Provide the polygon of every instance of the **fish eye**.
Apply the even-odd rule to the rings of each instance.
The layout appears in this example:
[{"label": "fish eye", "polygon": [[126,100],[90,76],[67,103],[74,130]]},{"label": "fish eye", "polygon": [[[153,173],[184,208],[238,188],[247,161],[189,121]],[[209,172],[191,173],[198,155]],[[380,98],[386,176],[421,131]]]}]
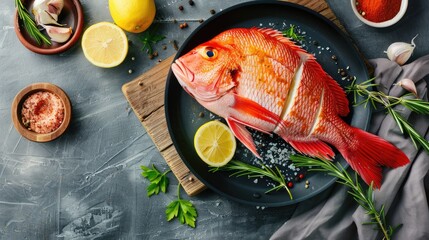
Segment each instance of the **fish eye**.
[{"label": "fish eye", "polygon": [[206,53],[207,57],[211,58],[212,56],[213,58],[214,54],[213,50],[207,50]]},{"label": "fish eye", "polygon": [[214,59],[216,57],[217,53],[216,49],[210,48],[212,47],[208,47],[202,50],[201,54],[205,59]]}]

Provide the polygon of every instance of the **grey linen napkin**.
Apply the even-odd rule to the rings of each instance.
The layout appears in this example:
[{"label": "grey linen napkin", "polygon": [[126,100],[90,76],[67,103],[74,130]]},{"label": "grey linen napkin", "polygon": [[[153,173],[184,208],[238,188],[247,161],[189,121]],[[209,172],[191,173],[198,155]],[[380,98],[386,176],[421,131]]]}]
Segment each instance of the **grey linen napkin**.
[{"label": "grey linen napkin", "polygon": [[[402,135],[394,120],[382,109],[373,113],[369,131],[378,135],[394,144],[404,152],[412,162],[403,167],[395,169],[385,169],[383,176],[383,183],[380,190],[375,190],[374,197],[379,210],[381,204],[385,204],[386,220],[391,226],[402,225],[393,236],[393,239],[429,239],[429,156],[424,150],[415,148],[411,140]],[[271,240],[278,239],[327,239],[331,240],[340,239],[380,239],[382,236],[374,225],[364,225],[363,223],[371,221],[364,209],[359,206],[347,192],[347,188],[339,184],[335,184],[331,189],[297,206],[292,217],[271,236]],[[418,94],[422,99],[427,100],[427,87],[428,81],[424,79],[429,73],[429,55],[417,59],[408,65],[400,66],[387,59],[379,59],[369,60],[375,69],[374,75],[379,86],[378,90],[393,96],[401,96],[407,92],[400,87],[393,84],[405,78],[409,78],[416,83]],[[427,139],[429,138],[429,116],[418,115],[400,106],[395,107],[415,128],[419,133]]]}]

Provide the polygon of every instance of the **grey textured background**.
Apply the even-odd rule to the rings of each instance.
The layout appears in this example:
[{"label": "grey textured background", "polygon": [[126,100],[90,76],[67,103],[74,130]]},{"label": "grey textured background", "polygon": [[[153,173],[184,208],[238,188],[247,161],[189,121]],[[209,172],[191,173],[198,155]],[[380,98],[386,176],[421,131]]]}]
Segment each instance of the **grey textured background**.
[{"label": "grey textured background", "polygon": [[[168,193],[148,198],[145,191],[148,182],[141,177],[140,165],[155,164],[160,170],[167,170],[167,166],[126,101],[120,87],[157,64],[158,59],[164,59],[176,52],[168,41],[175,39],[180,45],[198,24],[197,20],[209,18],[211,8],[218,12],[243,0],[213,1],[195,0],[195,7],[190,7],[187,0],[156,0],[159,31],[167,37],[157,47],[160,56],[153,61],[140,51],[141,45],[135,34],[126,34],[132,42],[126,61],[118,67],[110,69],[102,69],[91,65],[84,57],[79,43],[65,53],[54,56],[45,56],[32,53],[22,46],[15,35],[13,23],[15,2],[3,0],[0,5],[0,239],[203,239],[266,239],[286,221],[295,207],[267,208],[245,206],[235,203],[208,190],[191,199],[198,211],[197,227],[193,229],[180,224],[176,221],[166,222],[164,213],[166,204],[175,198],[177,182],[170,174],[172,181]],[[69,130],[61,138],[49,143],[33,143],[20,136],[11,123],[10,107],[15,94],[29,84],[42,81],[51,82],[63,88],[70,97],[73,107],[73,118]],[[429,19],[428,2],[424,0],[411,0],[405,17],[393,27],[378,29],[365,26],[353,14],[348,0],[328,0],[330,5],[366,58],[385,57],[384,51],[390,43],[397,41],[408,42],[418,33],[417,46],[412,60],[428,53]],[[108,1],[98,1],[82,0],[86,27],[101,21],[112,21],[108,8]],[[172,19],[186,20],[190,27],[181,31],[177,24],[172,23]],[[186,7],[183,13],[177,9],[179,5]],[[168,45],[167,51],[160,48],[162,44]],[[133,70],[132,74],[127,73],[129,69]]]}]

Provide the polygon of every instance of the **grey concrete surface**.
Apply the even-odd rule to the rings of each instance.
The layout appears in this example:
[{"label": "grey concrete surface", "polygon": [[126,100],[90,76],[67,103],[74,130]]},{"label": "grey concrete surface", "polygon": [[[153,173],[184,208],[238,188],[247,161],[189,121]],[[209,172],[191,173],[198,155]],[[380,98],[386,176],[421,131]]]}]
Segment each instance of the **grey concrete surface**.
[{"label": "grey concrete surface", "polygon": [[[21,45],[14,32],[14,1],[0,1],[0,239],[266,239],[289,218],[295,207],[266,208],[241,205],[207,190],[197,196],[190,198],[182,194],[183,198],[190,199],[198,211],[197,227],[193,229],[176,221],[167,222],[165,218],[165,206],[175,198],[177,182],[170,174],[171,183],[168,193],[148,198],[145,191],[148,182],[140,176],[140,166],[154,164],[162,171],[168,167],[128,104],[121,91],[121,86],[157,64],[158,59],[165,59],[176,52],[168,41],[175,39],[180,45],[198,24],[198,19],[208,19],[211,8],[218,12],[243,0],[215,1],[195,0],[195,7],[190,7],[187,0],[156,0],[159,31],[167,37],[156,46],[160,56],[152,61],[140,49],[141,45],[136,34],[126,34],[132,42],[125,62],[116,68],[103,69],[93,66],[85,59],[79,42],[67,52],[52,56],[39,55],[29,51]],[[51,82],[63,88],[70,97],[73,107],[73,117],[70,129],[60,138],[50,143],[34,143],[23,138],[14,128],[11,119],[10,108],[14,97],[23,87],[36,82]],[[429,53],[429,27],[428,0],[411,0],[405,17],[396,25],[382,29],[373,28],[363,24],[353,14],[348,0],[328,0],[330,5],[366,58],[385,57],[384,51],[390,43],[397,41],[409,41],[418,33],[417,46],[412,59]],[[85,15],[85,27],[101,21],[112,21],[108,8],[108,1],[81,0]],[[190,27],[181,31],[172,19],[186,20]],[[177,9],[179,5],[186,7],[183,13]],[[168,45],[166,50],[160,49],[163,44]]]}]

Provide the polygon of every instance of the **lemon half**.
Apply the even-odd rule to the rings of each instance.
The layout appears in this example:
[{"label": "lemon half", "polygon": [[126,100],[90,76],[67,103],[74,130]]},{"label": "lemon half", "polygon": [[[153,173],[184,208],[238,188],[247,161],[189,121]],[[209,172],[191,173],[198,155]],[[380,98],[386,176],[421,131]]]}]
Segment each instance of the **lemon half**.
[{"label": "lemon half", "polygon": [[93,64],[99,67],[108,68],[114,67],[118,65],[123,62],[128,52],[128,40],[123,30],[114,24],[107,22],[100,22],[89,27],[84,33],[82,39],[82,47],[85,57]]},{"label": "lemon half", "polygon": [[194,146],[197,153],[200,158],[210,166],[219,167],[227,164],[231,160],[234,155],[236,148],[236,140],[233,134],[230,129],[226,125],[219,121],[213,120],[202,125],[197,131],[194,137]]}]

